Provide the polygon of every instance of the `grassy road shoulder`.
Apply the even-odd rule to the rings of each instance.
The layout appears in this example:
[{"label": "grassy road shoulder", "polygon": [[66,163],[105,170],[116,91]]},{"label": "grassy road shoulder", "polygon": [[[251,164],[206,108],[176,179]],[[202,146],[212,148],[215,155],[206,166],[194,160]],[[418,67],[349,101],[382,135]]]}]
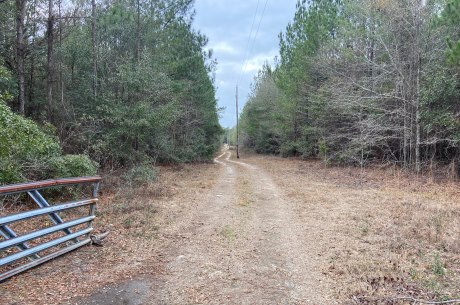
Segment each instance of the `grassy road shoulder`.
[{"label": "grassy road shoulder", "polygon": [[390,170],[369,170],[362,176],[358,169],[336,168],[326,168],[319,162],[310,162],[249,155],[247,160],[269,171],[288,199],[296,203],[298,213],[302,216],[305,222],[316,226],[321,225],[324,229],[317,239],[323,246],[320,255],[324,258],[322,270],[337,283],[336,287],[337,298],[357,304],[403,304],[404,301],[395,301],[393,297],[408,296],[428,300],[436,299],[441,300],[459,298],[460,284],[460,245],[458,241],[460,230],[460,193],[458,183],[436,184],[425,178],[415,179]]}]

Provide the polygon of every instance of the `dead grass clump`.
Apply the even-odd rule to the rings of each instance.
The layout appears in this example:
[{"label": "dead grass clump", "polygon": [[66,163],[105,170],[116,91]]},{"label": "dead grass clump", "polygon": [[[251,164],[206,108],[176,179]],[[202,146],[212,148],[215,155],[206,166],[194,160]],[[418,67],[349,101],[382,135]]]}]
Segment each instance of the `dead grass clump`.
[{"label": "dead grass clump", "polygon": [[[460,226],[456,197],[442,195],[438,192],[433,192],[432,187],[414,191],[403,189],[399,190],[382,188],[375,191],[385,198],[371,210],[373,227],[366,236],[365,241],[372,244],[363,251],[361,258],[357,257],[343,260],[342,264],[355,266],[349,273],[350,278],[355,278],[357,273],[366,273],[366,278],[373,277],[383,271],[388,272],[388,268],[380,269],[381,258],[386,257],[399,266],[383,277],[400,278],[400,284],[384,282],[378,290],[367,287],[367,296],[371,303],[379,298],[391,302],[381,304],[405,304],[401,300],[395,301],[390,297],[409,295],[422,299],[448,299],[457,298],[460,290],[460,284],[458,241]],[[363,290],[358,289],[350,295],[364,297]]]},{"label": "dead grass clump", "polygon": [[238,205],[242,207],[249,207],[253,202],[250,191],[251,189],[250,181],[246,178],[242,178],[237,181],[238,185]]}]

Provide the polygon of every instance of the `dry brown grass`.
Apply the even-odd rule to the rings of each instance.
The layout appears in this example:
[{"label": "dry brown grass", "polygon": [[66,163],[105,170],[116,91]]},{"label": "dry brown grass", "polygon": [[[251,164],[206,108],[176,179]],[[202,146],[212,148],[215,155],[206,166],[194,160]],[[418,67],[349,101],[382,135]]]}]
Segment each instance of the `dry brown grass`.
[{"label": "dry brown grass", "polygon": [[397,296],[410,296],[427,300],[460,298],[460,191],[458,183],[434,183],[432,178],[425,176],[414,177],[394,169],[368,169],[362,177],[358,169],[350,168],[327,168],[319,162],[293,160],[246,155],[245,159],[260,165],[272,173],[277,182],[284,190],[286,196],[297,203],[298,211],[307,221],[313,214],[329,224],[323,236],[318,236],[319,242],[323,243],[324,257],[323,273],[334,279],[337,284],[337,297],[346,303],[359,304],[408,304],[407,301],[393,300]]},{"label": "dry brown grass", "polygon": [[118,174],[104,179],[101,190],[94,226],[97,232],[110,231],[104,247],[84,247],[74,252],[31,270],[0,284],[0,304],[76,304],[74,300],[91,293],[103,286],[125,280],[136,276],[161,273],[163,257],[160,250],[175,240],[168,235],[168,226],[199,205],[204,190],[212,186],[218,172],[218,167],[210,163],[200,165],[186,165],[179,167],[161,167],[157,181],[131,189],[124,187]]}]

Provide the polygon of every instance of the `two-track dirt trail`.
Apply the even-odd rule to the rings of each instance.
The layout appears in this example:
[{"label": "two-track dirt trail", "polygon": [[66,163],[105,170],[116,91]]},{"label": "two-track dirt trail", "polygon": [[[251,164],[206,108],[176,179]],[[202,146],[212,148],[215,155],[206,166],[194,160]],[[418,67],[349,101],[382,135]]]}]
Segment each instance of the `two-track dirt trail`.
[{"label": "two-track dirt trail", "polygon": [[[331,292],[331,284],[321,272],[318,261],[321,254],[316,237],[322,228],[301,221],[292,203],[284,197],[267,172],[257,166],[241,161],[230,160],[231,152],[227,150],[214,161],[222,167],[218,181],[206,196],[206,200],[200,208],[195,210],[180,221],[178,226],[172,226],[169,230],[171,235],[178,235],[182,238],[165,250],[166,261],[163,274],[157,279],[145,278],[92,297],[80,304],[147,304],[170,305],[207,304],[224,305],[253,305],[336,304]],[[123,303],[117,294],[117,290],[123,292]]]},{"label": "two-track dirt trail", "polygon": [[232,304],[247,305],[315,304],[335,304],[333,297],[329,295],[330,288],[326,278],[322,274],[317,261],[320,249],[316,247],[319,227],[304,223],[295,212],[294,206],[279,190],[267,172],[252,164],[230,160],[231,152],[226,151],[214,161],[222,166],[222,174],[215,186],[208,195],[204,206],[190,215],[190,222],[178,229],[182,232],[182,243],[177,244],[168,251],[169,261],[160,282],[145,301],[151,304],[179,305],[194,304]]},{"label": "two-track dirt trail", "polygon": [[254,165],[230,160],[231,152],[227,151],[216,160],[223,168],[223,172],[218,183],[209,195],[205,206],[194,214],[191,226],[184,230],[183,243],[172,250],[170,261],[160,289],[151,295],[150,302],[154,304],[265,304],[334,304],[333,300],[327,296],[328,285],[316,263],[318,255],[314,244],[308,244],[315,239],[307,237],[316,233],[307,230],[296,214],[290,202],[286,201],[268,174]]}]

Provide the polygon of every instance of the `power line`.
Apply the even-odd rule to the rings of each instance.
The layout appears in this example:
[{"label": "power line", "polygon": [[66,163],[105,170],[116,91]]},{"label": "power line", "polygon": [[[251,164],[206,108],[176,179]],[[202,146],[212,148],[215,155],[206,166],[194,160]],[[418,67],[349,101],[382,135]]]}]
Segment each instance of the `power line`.
[{"label": "power line", "polygon": [[[262,12],[261,18],[260,18],[256,33],[252,44],[251,49],[249,54],[253,54],[252,53],[255,43],[260,27],[262,20],[264,16],[265,11],[267,6],[268,0],[266,0],[263,11]],[[249,58],[246,62],[246,66],[247,65]]]},{"label": "power line", "polygon": [[263,9],[258,25],[256,32],[252,40],[251,48],[249,49],[252,34],[260,2],[260,0],[258,0],[256,11],[253,20],[249,37],[248,38],[248,42],[246,48],[246,55],[241,67],[237,80],[237,85],[239,82],[239,80],[243,71],[246,67],[248,63],[249,59],[254,47],[263,17],[267,6],[268,0],[265,1],[264,9]]},{"label": "power line", "polygon": [[242,67],[241,67],[239,75],[238,73],[237,83],[238,85],[239,78],[243,69],[243,66],[246,60],[249,55],[249,49],[252,35],[259,7],[260,1],[261,0],[258,0],[255,13],[253,18],[251,27],[247,42],[245,50],[245,56]]},{"label": "power line", "polygon": [[252,23],[250,32],[246,46],[246,55],[245,53],[246,57],[248,54],[247,54],[249,50],[249,46],[252,34],[254,27],[254,26],[256,19],[259,6],[260,2],[260,0],[258,0],[257,4]]},{"label": "power line", "polygon": [[[244,61],[245,63],[246,59],[249,55],[248,53],[252,35],[253,32],[256,19],[260,3],[260,0],[258,0],[255,12],[254,13],[254,14],[250,31],[246,45],[245,52],[245,57],[239,73],[237,77],[237,83],[236,81],[237,85],[239,81],[239,78],[243,69]],[[237,117],[236,119],[238,119]]]}]

